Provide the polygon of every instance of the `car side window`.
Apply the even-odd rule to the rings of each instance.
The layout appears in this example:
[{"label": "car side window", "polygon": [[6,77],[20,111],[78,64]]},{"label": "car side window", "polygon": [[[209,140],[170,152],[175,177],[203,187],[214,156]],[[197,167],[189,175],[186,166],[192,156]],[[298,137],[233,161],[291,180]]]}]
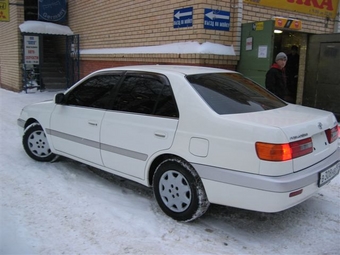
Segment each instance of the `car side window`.
[{"label": "car side window", "polygon": [[109,109],[112,103],[113,99],[113,92],[115,88],[117,88],[119,82],[122,76],[118,74],[107,74],[105,75],[100,75],[92,77],[85,81],[67,94],[66,104],[71,105],[87,107],[106,109]]},{"label": "car side window", "polygon": [[255,112],[269,110],[279,108],[287,105],[285,103],[270,93],[263,87],[240,74],[236,73],[207,73],[209,74],[189,75],[186,77],[193,87],[207,104],[218,114],[233,114]]},{"label": "car side window", "polygon": [[156,75],[127,75],[121,85],[115,98],[113,109],[114,110],[145,114],[172,117],[178,117],[178,111],[171,89],[170,85]]}]

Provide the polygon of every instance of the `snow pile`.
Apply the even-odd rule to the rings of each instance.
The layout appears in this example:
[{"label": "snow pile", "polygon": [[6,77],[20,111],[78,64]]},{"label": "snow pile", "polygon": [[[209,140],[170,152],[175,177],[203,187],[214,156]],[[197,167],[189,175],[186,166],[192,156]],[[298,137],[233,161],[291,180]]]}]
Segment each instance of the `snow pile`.
[{"label": "snow pile", "polygon": [[73,35],[73,33],[71,29],[67,26],[57,24],[48,22],[36,21],[26,21],[20,25],[19,26],[21,32],[24,33],[49,34],[54,35]]},{"label": "snow pile", "polygon": [[201,44],[197,42],[180,42],[176,43],[154,46],[135,47],[117,48],[90,49],[79,50],[81,55],[104,54],[207,54],[228,55],[235,56],[235,52],[233,46],[227,46],[210,42],[206,42]]}]

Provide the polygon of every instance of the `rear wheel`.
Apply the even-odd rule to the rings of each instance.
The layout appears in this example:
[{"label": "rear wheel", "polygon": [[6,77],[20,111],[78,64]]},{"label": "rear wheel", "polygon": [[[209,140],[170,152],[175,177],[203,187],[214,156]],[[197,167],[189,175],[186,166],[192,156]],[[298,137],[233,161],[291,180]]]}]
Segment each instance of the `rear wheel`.
[{"label": "rear wheel", "polygon": [[158,203],[162,210],[169,216],[178,221],[190,221],[199,217],[205,213],[210,204],[208,200],[201,180],[197,173],[190,164],[182,160],[173,158],[164,161],[158,166],[154,175],[153,186],[155,196]]},{"label": "rear wheel", "polygon": [[57,155],[53,154],[50,148],[45,134],[40,124],[38,123],[34,123],[30,125],[25,129],[22,142],[23,142],[23,146],[27,154],[32,158],[38,161],[48,162],[53,160],[56,156]]}]

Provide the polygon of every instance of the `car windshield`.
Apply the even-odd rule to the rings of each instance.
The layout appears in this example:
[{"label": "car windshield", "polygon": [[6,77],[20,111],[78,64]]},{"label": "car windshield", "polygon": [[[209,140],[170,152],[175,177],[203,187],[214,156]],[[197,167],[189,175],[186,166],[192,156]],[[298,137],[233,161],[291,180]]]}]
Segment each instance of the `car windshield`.
[{"label": "car windshield", "polygon": [[238,73],[209,73],[207,74],[198,74],[185,76],[187,79],[208,105],[218,114],[230,114],[254,112],[274,109],[282,107],[286,105],[286,103],[276,97],[258,84]]}]

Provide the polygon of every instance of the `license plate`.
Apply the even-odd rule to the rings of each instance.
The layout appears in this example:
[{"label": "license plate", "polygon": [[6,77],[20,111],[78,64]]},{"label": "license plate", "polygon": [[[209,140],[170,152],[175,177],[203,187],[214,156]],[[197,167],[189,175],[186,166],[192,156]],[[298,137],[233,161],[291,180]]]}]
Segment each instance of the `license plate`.
[{"label": "license plate", "polygon": [[340,162],[338,162],[338,163],[327,169],[321,172],[320,171],[318,186],[320,187],[327,183],[328,182],[332,179],[338,174],[339,174],[340,168]]}]

